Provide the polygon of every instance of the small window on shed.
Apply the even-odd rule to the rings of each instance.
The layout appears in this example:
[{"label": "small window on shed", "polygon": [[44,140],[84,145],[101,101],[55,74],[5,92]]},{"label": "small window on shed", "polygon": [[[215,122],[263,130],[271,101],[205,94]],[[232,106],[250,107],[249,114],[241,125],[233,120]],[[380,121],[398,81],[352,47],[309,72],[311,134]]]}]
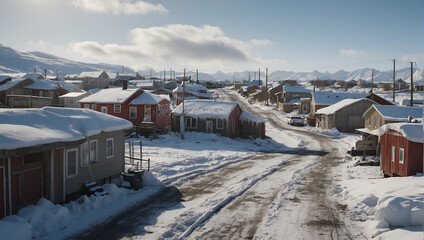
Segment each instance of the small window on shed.
[{"label": "small window on shed", "polygon": [[405,149],[401,148],[399,150],[399,162],[400,164],[404,164],[404,150]]},{"label": "small window on shed", "polygon": [[223,129],[223,119],[217,119],[217,124],[216,128],[219,129]]}]

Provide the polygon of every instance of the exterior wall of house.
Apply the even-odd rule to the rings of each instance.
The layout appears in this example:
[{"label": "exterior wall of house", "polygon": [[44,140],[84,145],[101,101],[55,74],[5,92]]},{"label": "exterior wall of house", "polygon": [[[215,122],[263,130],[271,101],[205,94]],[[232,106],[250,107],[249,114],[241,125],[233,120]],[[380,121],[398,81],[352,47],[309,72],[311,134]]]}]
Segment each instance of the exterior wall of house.
[{"label": "exterior wall of house", "polygon": [[[65,195],[70,199],[73,195],[78,194],[82,186],[87,183],[95,181],[100,185],[107,183],[113,178],[119,177],[121,173],[125,171],[124,164],[124,155],[125,151],[124,146],[125,139],[123,130],[118,131],[103,133],[87,138],[88,146],[88,151],[90,148],[90,141],[97,141],[97,152],[98,160],[89,164],[86,166],[82,166],[82,155],[81,151],[83,144],[64,149],[64,151],[76,148],[78,153],[78,172],[76,175],[69,177],[65,176]],[[106,140],[109,138],[113,138],[114,148],[113,156],[108,158],[106,155]]]},{"label": "exterior wall of house", "polygon": [[[408,176],[423,172],[423,143],[412,142],[407,139],[400,134],[394,131],[390,131],[380,136],[381,150],[381,166],[384,174],[390,176]],[[399,156],[400,148],[404,148],[404,164],[399,163]],[[391,156],[392,146],[396,147],[395,148],[395,158],[393,163],[391,160]]]},{"label": "exterior wall of house", "polygon": [[309,92],[283,92],[283,101],[285,102],[289,102],[294,99],[306,98],[311,97],[311,93]]},{"label": "exterior wall of house", "polygon": [[163,129],[164,129],[166,133],[170,128],[171,126],[171,114],[170,103],[169,101],[164,99],[158,103],[162,106],[160,114],[159,111],[159,107],[156,114],[156,127]]},{"label": "exterior wall of house", "polygon": [[[240,119],[241,113],[242,115],[242,110],[238,104],[236,106],[230,114],[228,118],[228,134],[227,136],[231,138],[234,138],[240,134],[241,124]],[[233,125],[234,123],[234,127]]]},{"label": "exterior wall of house", "polygon": [[362,115],[373,103],[370,101],[364,100],[360,101],[352,104],[341,109],[335,113],[335,117],[333,122],[335,127],[341,132],[354,132],[356,129],[364,127],[364,123]]},{"label": "exterior wall of house", "polygon": [[300,105],[298,110],[299,112],[299,114],[308,114],[310,111],[310,99],[306,100],[301,100]]},{"label": "exterior wall of house", "polygon": [[364,119],[364,125],[367,129],[374,130],[378,129],[383,125],[388,123],[384,121],[384,120],[380,113],[374,108],[371,109],[365,114]]},{"label": "exterior wall of house", "polygon": [[109,85],[109,77],[106,72],[102,72],[99,76],[100,77],[94,78],[86,77],[82,79],[81,78],[82,82],[81,85],[84,90],[97,89],[103,89],[108,87]]}]

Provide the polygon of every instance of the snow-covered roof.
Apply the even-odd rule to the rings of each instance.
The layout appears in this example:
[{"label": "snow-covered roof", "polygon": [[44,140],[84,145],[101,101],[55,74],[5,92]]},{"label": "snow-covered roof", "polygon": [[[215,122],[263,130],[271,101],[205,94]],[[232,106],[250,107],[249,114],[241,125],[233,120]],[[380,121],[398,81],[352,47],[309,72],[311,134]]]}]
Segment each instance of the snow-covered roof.
[{"label": "snow-covered roof", "polygon": [[[12,80],[0,85],[0,91],[8,90],[9,89],[13,87],[23,81],[27,79],[21,78],[13,78]],[[32,78],[31,80],[33,81]]]},{"label": "snow-covered roof", "polygon": [[407,122],[410,115],[417,119],[422,119],[423,115],[423,108],[419,107],[396,106],[393,105],[374,105],[369,108],[363,115],[363,116],[374,107],[380,114],[386,122],[387,121]]},{"label": "snow-covered roof", "polygon": [[350,105],[364,100],[364,101],[368,101],[373,102],[373,101],[366,98],[361,98],[363,99],[344,99],[334,104],[327,107],[322,108],[316,111],[316,114],[322,114],[326,115],[333,114],[339,110],[344,108]]},{"label": "snow-covered roof", "polygon": [[27,78],[35,80],[38,79],[44,79],[44,78],[41,74],[37,73],[27,73],[29,74],[25,74],[22,78],[27,79]]},{"label": "snow-covered roof", "polygon": [[372,135],[377,136],[379,135],[379,131],[378,129],[372,130],[371,130],[367,128],[360,128],[355,130],[362,133],[366,133]]},{"label": "snow-covered roof", "polygon": [[[184,103],[184,112],[185,116],[204,118],[224,118],[228,117],[233,110],[238,104],[234,102],[222,102],[207,100],[185,100]],[[182,104],[181,104],[171,112],[176,115],[182,115]]]},{"label": "snow-covered roof", "polygon": [[312,99],[314,99],[316,105],[331,105],[336,103],[344,99],[349,99],[347,98],[354,99],[360,99],[369,96],[369,94],[363,93],[358,93],[338,92],[318,92],[314,91],[313,93],[312,91]]},{"label": "snow-covered roof", "polygon": [[[209,98],[211,97],[211,93],[209,91],[205,86],[198,84],[186,84],[185,89],[186,92],[191,94],[197,97]],[[177,85],[177,86],[173,91],[173,92],[182,93],[183,91],[183,86]],[[200,92],[200,91],[204,91],[205,92]]]},{"label": "snow-covered roof", "polygon": [[159,102],[163,100],[168,100],[158,95],[150,93],[146,91],[144,91],[144,92],[131,101],[130,104],[135,105],[141,105],[145,104],[150,105],[155,105],[159,103]]},{"label": "snow-covered roof", "polygon": [[244,111],[243,111],[240,117],[240,120],[243,121],[250,121],[258,123],[262,123],[267,122],[266,120],[262,118],[248,112]]},{"label": "snow-covered roof", "polygon": [[40,109],[0,109],[0,149],[7,150],[34,146],[58,142],[68,142],[75,141],[104,132],[109,132],[128,128],[132,127],[132,123],[123,119],[89,109],[71,108],[63,108],[45,107]]},{"label": "snow-covered roof", "polygon": [[75,84],[70,82],[64,81],[60,81],[59,84],[60,87],[68,91],[73,91],[75,89],[79,89]]},{"label": "snow-covered roof", "polygon": [[91,72],[81,72],[78,76],[78,78],[86,78],[84,77],[93,78],[97,78],[105,71],[93,71]]},{"label": "snow-covered roof", "polygon": [[146,88],[154,89],[155,83],[156,81],[160,81],[158,80],[130,80],[129,82],[132,84],[136,84],[137,87]]},{"label": "snow-covered roof", "polygon": [[11,78],[12,80],[12,77],[8,75],[0,75],[0,82],[6,79],[7,79]]},{"label": "snow-covered roof", "polygon": [[66,94],[59,96],[59,98],[75,98],[79,97],[83,95],[90,94],[89,92],[83,91],[81,92],[70,92]]},{"label": "snow-covered roof", "polygon": [[312,92],[311,90],[307,89],[303,86],[296,86],[284,85],[283,88],[283,92],[294,92],[299,93],[299,92],[303,93],[307,93]]},{"label": "snow-covered roof", "polygon": [[140,89],[138,88],[129,88],[124,90],[121,88],[110,88],[108,89],[104,89],[97,92],[87,97],[80,100],[79,102],[84,103],[92,102],[99,103],[123,103],[129,98],[137,91]]},{"label": "snow-covered roof", "polygon": [[392,124],[387,124],[380,127],[379,132],[380,136],[387,132],[391,130],[395,131],[401,134],[410,141],[423,143],[424,142],[423,129],[423,124],[411,123],[390,123]]},{"label": "snow-covered roof", "polygon": [[45,79],[35,79],[34,83],[30,84],[31,85],[24,86],[24,88],[29,89],[49,90],[57,90],[59,87],[59,82]]}]

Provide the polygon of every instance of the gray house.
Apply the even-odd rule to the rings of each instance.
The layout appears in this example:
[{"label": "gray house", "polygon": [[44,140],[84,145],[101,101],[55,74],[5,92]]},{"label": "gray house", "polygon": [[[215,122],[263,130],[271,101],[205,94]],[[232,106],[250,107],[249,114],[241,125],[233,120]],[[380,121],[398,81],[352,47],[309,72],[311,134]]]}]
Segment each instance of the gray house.
[{"label": "gray house", "polygon": [[[0,109],[0,171],[0,190],[3,197],[0,198],[0,218],[6,216],[14,214],[21,208],[37,202],[41,198],[46,198],[54,203],[58,203],[78,197],[82,186],[90,182],[101,184],[107,183],[116,178],[124,171],[124,131],[133,126],[129,121],[88,109],[55,108],[46,107],[41,109]],[[12,128],[14,134],[10,134]]]},{"label": "gray house", "polygon": [[316,119],[317,117],[316,126],[325,129],[331,129],[335,128],[341,132],[354,132],[356,129],[364,127],[364,120],[362,116],[367,109],[372,105],[377,103],[367,98],[363,98],[359,99],[345,99],[327,107],[319,109],[316,113]]},{"label": "gray house", "polygon": [[87,91],[91,89],[103,89],[108,87],[109,85],[109,75],[104,71],[99,71],[95,72],[81,72],[75,80],[77,80],[81,81],[80,85],[79,87],[84,90]]}]

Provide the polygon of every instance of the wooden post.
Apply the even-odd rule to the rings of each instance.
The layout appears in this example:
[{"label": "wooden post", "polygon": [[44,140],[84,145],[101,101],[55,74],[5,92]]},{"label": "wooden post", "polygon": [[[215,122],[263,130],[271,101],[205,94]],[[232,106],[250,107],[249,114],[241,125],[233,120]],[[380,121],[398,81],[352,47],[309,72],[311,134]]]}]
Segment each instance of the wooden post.
[{"label": "wooden post", "polygon": [[139,162],[137,162],[137,170],[139,170]]},{"label": "wooden post", "polygon": [[130,165],[131,163],[131,153],[130,142],[128,142],[129,154],[130,160],[129,158]]},{"label": "wooden post", "polygon": [[139,142],[140,150],[140,159],[142,159],[142,141]]},{"label": "wooden post", "polygon": [[148,160],[148,171],[150,171],[150,157]]}]

